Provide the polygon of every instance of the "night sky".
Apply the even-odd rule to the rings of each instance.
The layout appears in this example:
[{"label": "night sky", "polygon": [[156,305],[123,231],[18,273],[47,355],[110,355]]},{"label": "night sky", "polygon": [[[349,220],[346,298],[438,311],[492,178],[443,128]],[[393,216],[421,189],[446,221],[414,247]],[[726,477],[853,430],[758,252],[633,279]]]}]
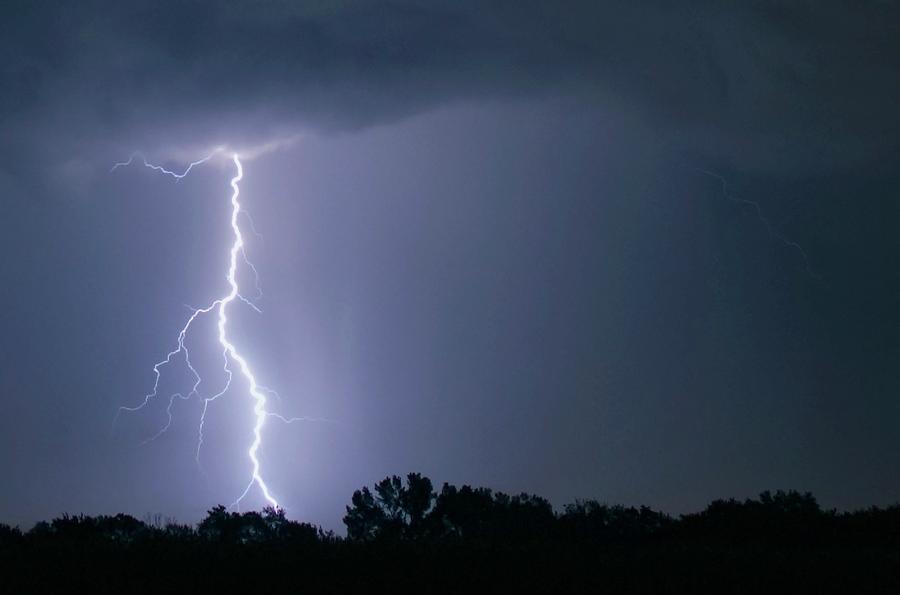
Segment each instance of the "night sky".
[{"label": "night sky", "polygon": [[[353,490],[391,474],[419,471],[435,480],[545,495],[558,507],[577,498],[650,505],[675,514],[699,509],[714,497],[750,497],[766,489],[809,489],[827,507],[852,508],[900,501],[900,75],[900,6],[895,2],[444,2],[9,2],[0,7],[0,276],[0,478],[0,522],[25,525],[66,512],[156,514],[192,523],[213,505],[232,502],[248,481],[253,402],[237,387],[210,408],[200,471],[194,460],[200,400],[176,401],[171,429],[152,443],[140,444],[165,424],[167,396],[191,383],[183,365],[167,370],[154,406],[112,422],[118,407],[137,405],[153,385],[152,365],[171,350],[190,309],[226,292],[232,162],[216,158],[179,181],[138,166],[109,170],[136,150],[175,170],[223,145],[245,156],[241,196],[260,236],[241,221],[262,286],[261,314],[235,304],[231,330],[261,383],[281,393],[272,410],[327,421],[267,425],[260,457],[268,484],[291,516],[336,529]],[[223,383],[212,318],[190,339],[207,397]],[[250,490],[245,509],[264,505],[258,490]]]}]

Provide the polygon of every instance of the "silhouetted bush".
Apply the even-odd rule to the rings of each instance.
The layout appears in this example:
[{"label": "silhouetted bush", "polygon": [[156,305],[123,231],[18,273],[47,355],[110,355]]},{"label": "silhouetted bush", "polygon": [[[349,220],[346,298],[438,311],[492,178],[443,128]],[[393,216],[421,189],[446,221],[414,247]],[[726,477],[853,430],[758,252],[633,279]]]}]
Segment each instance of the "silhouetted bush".
[{"label": "silhouetted bush", "polygon": [[197,533],[200,539],[210,542],[224,544],[314,544],[327,535],[321,529],[309,524],[288,520],[285,515],[284,510],[267,507],[261,513],[252,511],[243,513],[227,512],[225,507],[220,505],[210,510],[207,516],[197,527]]},{"label": "silhouetted bush", "polygon": [[673,526],[673,520],[669,516],[644,506],[637,508],[618,505],[610,506],[593,500],[579,501],[565,506],[564,512],[559,518],[560,531],[564,538],[582,542],[604,543],[631,542],[659,534]]},{"label": "silhouetted bush", "polygon": [[733,499],[713,501],[703,512],[683,516],[679,528],[683,535],[706,540],[775,541],[782,543],[800,544],[828,538],[837,528],[835,513],[822,511],[812,494],[792,491],[777,491],[774,495],[767,491],[761,494],[758,500],[748,499],[742,502]]},{"label": "silhouetted bush", "polygon": [[20,544],[22,538],[22,534],[18,527],[12,527],[6,524],[0,523],[0,548],[5,547],[9,547]]}]

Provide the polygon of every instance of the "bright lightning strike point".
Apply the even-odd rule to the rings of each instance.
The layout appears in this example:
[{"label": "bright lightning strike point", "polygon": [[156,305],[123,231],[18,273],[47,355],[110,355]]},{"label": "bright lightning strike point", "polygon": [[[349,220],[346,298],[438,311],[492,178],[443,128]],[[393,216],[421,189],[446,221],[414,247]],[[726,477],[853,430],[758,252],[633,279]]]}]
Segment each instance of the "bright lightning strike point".
[{"label": "bright lightning strike point", "polygon": [[[119,407],[116,417],[123,412],[133,412],[145,408],[157,397],[162,367],[170,364],[178,357],[182,357],[194,380],[191,391],[186,394],[178,393],[171,395],[166,411],[167,423],[154,435],[144,442],[150,442],[165,434],[172,422],[172,410],[176,399],[187,400],[194,396],[199,397],[200,375],[192,365],[185,341],[193,323],[198,317],[216,310],[218,339],[222,349],[225,384],[215,395],[202,399],[202,411],[199,423],[195,458],[199,466],[206,416],[210,403],[221,397],[229,390],[234,374],[231,365],[236,362],[239,372],[247,382],[254,405],[253,439],[247,451],[252,467],[251,478],[232,506],[238,506],[256,484],[269,505],[278,508],[278,503],[262,476],[259,455],[265,425],[268,418],[272,417],[289,424],[299,421],[330,421],[323,418],[303,417],[287,417],[268,411],[266,393],[278,394],[258,383],[246,359],[230,339],[228,333],[228,308],[237,299],[259,312],[255,304],[242,295],[237,279],[239,259],[251,270],[256,281],[257,297],[261,296],[258,273],[244,251],[244,238],[238,222],[240,214],[250,217],[241,207],[239,182],[243,179],[243,170],[239,155],[235,152],[231,157],[237,174],[229,181],[232,189],[230,223],[233,234],[227,276],[229,292],[201,308],[189,307],[192,313],[177,336],[177,345],[164,359],[153,366],[155,380],[151,391],[137,407]],[[179,173],[151,163],[139,152],[134,152],[127,161],[116,163],[110,171],[131,165],[138,159],[146,167],[179,180],[187,176],[194,167],[207,162],[223,149],[217,149],[204,158],[190,163],[184,171]]]}]

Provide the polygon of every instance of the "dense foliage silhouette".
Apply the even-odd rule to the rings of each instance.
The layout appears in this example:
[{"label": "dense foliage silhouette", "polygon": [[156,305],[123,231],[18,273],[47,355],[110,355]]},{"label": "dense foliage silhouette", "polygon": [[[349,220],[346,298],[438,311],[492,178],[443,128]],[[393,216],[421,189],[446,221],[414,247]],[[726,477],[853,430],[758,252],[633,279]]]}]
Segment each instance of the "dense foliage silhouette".
[{"label": "dense foliage silhouette", "polygon": [[286,517],[283,510],[237,513],[217,505],[195,526],[129,516],[62,516],[24,531],[0,523],[0,592],[152,592],[169,591],[218,592],[280,590],[312,592],[380,591],[461,592],[782,592],[900,592],[900,506],[845,512],[823,510],[811,494],[792,491],[763,492],[758,499],[713,501],[701,512],[674,517],[644,506],[634,508],[581,499],[555,512],[547,500],[529,493],[512,496],[485,488],[444,484],[438,493],[429,479],[413,472],[402,479],[396,475],[354,492],[345,513],[346,537]]}]

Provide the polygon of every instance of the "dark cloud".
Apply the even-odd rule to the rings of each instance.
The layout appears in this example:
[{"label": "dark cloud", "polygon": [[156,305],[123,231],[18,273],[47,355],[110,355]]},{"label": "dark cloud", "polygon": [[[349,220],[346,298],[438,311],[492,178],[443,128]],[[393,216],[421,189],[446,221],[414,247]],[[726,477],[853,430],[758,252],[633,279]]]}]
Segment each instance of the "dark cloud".
[{"label": "dark cloud", "polygon": [[657,132],[661,144],[747,168],[816,170],[892,164],[897,156],[900,53],[900,7],[896,3],[762,2],[743,6],[714,3],[548,2],[487,3],[483,2],[251,2],[40,3],[6,2],[0,31],[3,145],[8,169],[26,168],[27,155],[64,162],[70,173],[82,167],[85,149],[192,146],[223,142],[255,142],[303,130],[356,128],[398,119],[448,102],[515,95],[563,94],[608,107],[612,118],[623,110],[638,114]]}]

